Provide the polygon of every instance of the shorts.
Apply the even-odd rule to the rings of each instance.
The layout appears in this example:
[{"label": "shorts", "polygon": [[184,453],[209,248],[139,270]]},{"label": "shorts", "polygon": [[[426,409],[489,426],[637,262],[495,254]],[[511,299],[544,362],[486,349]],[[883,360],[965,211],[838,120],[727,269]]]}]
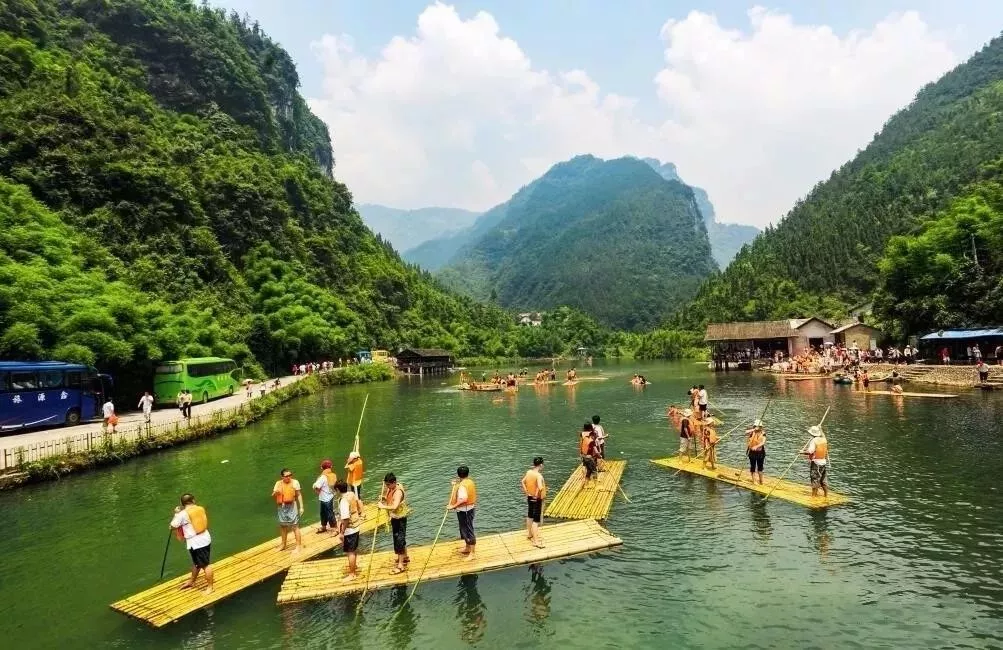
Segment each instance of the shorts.
[{"label": "shorts", "polygon": [[979,372],[979,376],[980,382],[986,382],[988,379],[989,373],[987,372]]},{"label": "shorts", "polygon": [[826,485],[827,465],[818,465],[812,461],[810,464],[810,477],[812,488],[818,488]]},{"label": "shorts", "polygon": [[278,507],[278,521],[281,526],[291,527],[299,524],[299,517],[297,504],[294,502],[287,504],[283,504]]},{"label": "shorts", "polygon": [[460,535],[467,545],[472,546],[476,544],[476,537],[474,529],[474,519],[475,509],[467,511],[456,511]]},{"label": "shorts", "polygon": [[690,445],[690,438],[687,436],[680,436],[680,442],[679,453],[685,453],[689,449]]},{"label": "shorts", "polygon": [[406,554],[406,535],[407,517],[393,518],[390,519],[392,533],[393,547],[396,554]]},{"label": "shorts", "polygon": [[582,456],[582,462],[585,469],[585,478],[588,479],[592,477],[596,474],[596,464],[595,459],[590,456]]},{"label": "shorts", "polygon": [[188,549],[194,566],[203,569],[209,566],[210,562],[211,544],[197,549]]},{"label": "shorts", "polygon": [[334,507],[334,501],[333,499],[329,501],[319,501],[320,513],[320,524],[322,528],[330,527],[333,528],[336,526],[336,521]]},{"label": "shorts", "polygon": [[763,473],[765,457],[765,449],[759,449],[761,450],[748,452],[748,455],[750,467],[750,473],[755,472]]},{"label": "shorts", "polygon": [[597,444],[597,452],[600,458],[605,459],[605,441],[602,442]]},{"label": "shorts", "polygon": [[347,534],[344,536],[342,548],[344,553],[351,553],[357,550],[359,543],[360,534],[356,532],[351,534]]},{"label": "shorts", "polygon": [[349,486],[349,490],[355,493],[358,498],[361,499],[361,484],[356,486],[350,485]]},{"label": "shorts", "polygon": [[699,404],[699,411],[702,413],[706,413],[708,406],[707,404]]},{"label": "shorts", "polygon": [[543,500],[531,497],[527,497],[527,518],[538,524],[541,522]]}]

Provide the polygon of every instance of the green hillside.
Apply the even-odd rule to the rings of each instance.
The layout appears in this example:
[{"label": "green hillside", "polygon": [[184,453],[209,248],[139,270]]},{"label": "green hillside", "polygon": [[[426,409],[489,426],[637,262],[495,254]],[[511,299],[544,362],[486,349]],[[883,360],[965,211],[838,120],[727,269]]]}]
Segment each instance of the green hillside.
[{"label": "green hillside", "polygon": [[646,163],[630,157],[605,162],[592,156],[580,156],[551,168],[546,174],[518,192],[509,202],[482,216],[478,224],[499,215],[497,223],[464,248],[438,276],[448,285],[480,299],[493,299],[503,306],[522,309],[549,309],[565,303],[595,316],[599,321],[615,327],[636,330],[650,327],[665,319],[681,302],[690,298],[701,280],[715,269],[706,230],[691,189],[682,183],[665,180]]},{"label": "green hillside", "polygon": [[374,204],[358,204],[356,207],[364,223],[384,240],[388,242],[407,259],[406,252],[427,241],[450,235],[469,228],[481,213],[455,208],[432,207],[409,210],[398,209]]},{"label": "green hillside", "polygon": [[934,321],[904,315],[890,306],[897,301],[921,301],[931,297],[914,296],[915,290],[932,291],[932,283],[923,286],[905,281],[897,271],[904,259],[904,239],[885,250],[892,235],[920,236],[925,221],[949,209],[958,211],[957,197],[971,193],[981,197],[983,190],[972,189],[974,184],[997,176],[997,162],[1003,151],[1003,41],[999,37],[965,63],[923,88],[909,106],[892,117],[864,150],[801,199],[777,226],[766,230],[720,274],[705,282],[696,298],[675,323],[698,331],[708,321],[773,319],[808,314],[839,316],[850,304],[882,287],[879,316],[892,331],[911,333],[936,326]]},{"label": "green hillside", "polygon": [[293,61],[253,23],[190,0],[7,0],[0,11],[0,234],[0,355],[6,358],[55,358],[90,362],[116,375],[116,387],[125,393],[148,385],[153,362],[175,356],[227,355],[252,368],[285,369],[291,361],[346,357],[360,347],[410,345],[448,348],[459,354],[516,354],[530,347],[558,353],[576,344],[553,335],[541,344],[515,325],[511,315],[445,291],[425,273],[405,263],[361,223],[347,188],[331,177],[334,161],[327,129],[305,106]]}]

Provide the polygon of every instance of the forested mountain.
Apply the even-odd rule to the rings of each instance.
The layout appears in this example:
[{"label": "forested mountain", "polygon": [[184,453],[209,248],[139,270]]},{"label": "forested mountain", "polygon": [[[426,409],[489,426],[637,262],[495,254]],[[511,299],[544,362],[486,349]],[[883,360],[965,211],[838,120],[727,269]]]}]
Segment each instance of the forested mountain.
[{"label": "forested mountain", "polygon": [[[174,357],[216,354],[279,370],[294,360],[346,357],[359,347],[410,345],[445,347],[459,354],[515,354],[529,347],[559,353],[578,341],[534,340],[504,312],[446,292],[425,273],[406,264],[362,224],[347,188],[331,178],[334,159],[327,130],[297,92],[298,78],[292,60],[253,23],[191,0],[4,0],[0,14],[0,352],[4,358],[54,358],[91,362],[117,375],[117,388],[146,386],[153,362]],[[566,332],[558,322],[550,332]]]},{"label": "forested mountain", "polygon": [[412,210],[397,209],[375,204],[360,204],[356,207],[363,221],[368,227],[387,241],[406,258],[406,252],[427,241],[443,237],[469,228],[481,213],[454,208],[431,207]]},{"label": "forested mountain", "polygon": [[628,329],[644,329],[661,321],[694,292],[701,279],[715,269],[704,224],[691,189],[678,181],[667,181],[643,161],[633,158],[604,161],[592,156],[580,156],[551,168],[546,174],[518,192],[512,199],[482,216],[475,225],[480,234],[460,250],[449,266],[438,272],[444,283],[479,299],[492,299],[507,307],[545,310],[564,304],[584,310],[605,324]]},{"label": "forested mountain", "polygon": [[[690,185],[693,192],[699,210],[704,219],[708,234],[714,259],[720,269],[725,269],[742,247],[753,240],[760,231],[753,226],[737,224],[721,223],[717,221],[715,211],[707,193],[704,189]],[[644,161],[650,165],[664,178],[685,183],[680,177],[674,163],[665,163],[653,158],[645,158]]]},{"label": "forested mountain", "polygon": [[[775,319],[806,314],[839,315],[853,302],[877,289],[876,313],[888,330],[900,335],[947,325],[1000,320],[999,251],[999,174],[1003,145],[1003,40],[997,38],[966,62],[922,89],[910,105],[891,117],[867,147],[799,201],[776,227],[768,228],[720,274],[705,282],[693,303],[677,317],[676,324],[698,330],[708,321]],[[980,260],[976,264],[973,243]]]}]

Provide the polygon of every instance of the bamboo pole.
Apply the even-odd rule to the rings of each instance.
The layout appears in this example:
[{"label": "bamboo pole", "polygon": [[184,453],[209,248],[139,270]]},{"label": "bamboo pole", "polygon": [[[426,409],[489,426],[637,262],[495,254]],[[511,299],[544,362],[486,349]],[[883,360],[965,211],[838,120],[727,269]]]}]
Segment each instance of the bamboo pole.
[{"label": "bamboo pole", "polygon": [[423,575],[432,557],[435,547],[440,536],[446,520],[450,512],[448,506],[445,510],[443,517],[424,564],[420,573],[411,591],[408,596],[394,615],[391,620],[397,616],[407,605],[414,595],[421,581]]}]

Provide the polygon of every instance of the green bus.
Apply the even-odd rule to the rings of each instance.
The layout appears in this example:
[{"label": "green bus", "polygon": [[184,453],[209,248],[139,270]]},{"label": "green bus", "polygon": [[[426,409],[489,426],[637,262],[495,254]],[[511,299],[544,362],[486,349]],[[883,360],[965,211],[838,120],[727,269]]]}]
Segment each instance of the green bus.
[{"label": "green bus", "polygon": [[184,388],[192,392],[193,402],[205,403],[212,399],[232,395],[239,389],[242,371],[232,359],[213,357],[183,359],[164,362],[155,368],[154,395],[157,405],[176,405],[178,395]]}]

